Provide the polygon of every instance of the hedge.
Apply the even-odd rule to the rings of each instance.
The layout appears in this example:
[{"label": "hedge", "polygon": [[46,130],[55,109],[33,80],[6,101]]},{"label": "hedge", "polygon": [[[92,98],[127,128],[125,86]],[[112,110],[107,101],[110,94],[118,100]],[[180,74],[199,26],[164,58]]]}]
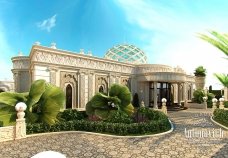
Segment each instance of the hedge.
[{"label": "hedge", "polygon": [[118,135],[139,135],[152,134],[159,133],[167,131],[171,128],[168,118],[164,118],[160,120],[159,120],[140,123],[133,123],[129,124],[121,123],[112,123],[100,121],[99,121],[77,120],[61,122],[55,124],[51,126],[47,124],[42,123],[30,124],[27,125],[27,134],[40,133],[50,132],[69,131],[84,131],[100,133],[104,133]]},{"label": "hedge", "polygon": [[218,122],[226,126],[227,128],[228,126],[228,110],[221,109],[217,109],[214,111],[214,115],[213,119]]}]

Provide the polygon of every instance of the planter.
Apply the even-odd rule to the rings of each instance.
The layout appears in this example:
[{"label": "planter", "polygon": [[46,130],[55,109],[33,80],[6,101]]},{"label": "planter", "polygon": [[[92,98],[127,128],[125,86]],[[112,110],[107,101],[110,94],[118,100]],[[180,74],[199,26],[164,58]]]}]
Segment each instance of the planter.
[{"label": "planter", "polygon": [[197,91],[199,89],[204,89],[205,83],[205,77],[203,77],[195,76],[195,83]]}]

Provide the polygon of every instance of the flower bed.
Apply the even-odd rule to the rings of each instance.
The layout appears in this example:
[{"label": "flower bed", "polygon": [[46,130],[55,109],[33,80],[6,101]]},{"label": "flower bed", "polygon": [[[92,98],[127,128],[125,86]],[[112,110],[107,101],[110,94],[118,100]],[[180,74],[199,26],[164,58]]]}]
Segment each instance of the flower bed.
[{"label": "flower bed", "polygon": [[[171,129],[171,126],[167,116],[166,116],[162,113],[158,111],[150,110],[146,109],[148,110],[144,110],[144,117],[147,117],[144,122],[128,122],[122,123],[120,118],[118,123],[109,122],[108,120],[104,121],[92,121],[87,118],[81,119],[81,115],[79,120],[69,120],[71,118],[67,117],[68,121],[63,121],[63,120],[53,125],[43,124],[45,123],[28,124],[27,127],[27,134],[40,133],[52,132],[67,131],[85,131],[90,132],[103,133],[117,135],[141,135],[154,134],[163,132],[167,131]],[[71,116],[77,116],[70,112]],[[76,112],[74,113],[80,113],[78,112],[74,111]],[[126,118],[122,118],[125,119],[126,121]],[[142,112],[142,110],[139,111]],[[112,116],[115,117],[117,116]]]},{"label": "flower bed", "polygon": [[217,109],[214,111],[214,115],[213,119],[219,123],[227,127],[228,127],[228,110],[221,109]]}]

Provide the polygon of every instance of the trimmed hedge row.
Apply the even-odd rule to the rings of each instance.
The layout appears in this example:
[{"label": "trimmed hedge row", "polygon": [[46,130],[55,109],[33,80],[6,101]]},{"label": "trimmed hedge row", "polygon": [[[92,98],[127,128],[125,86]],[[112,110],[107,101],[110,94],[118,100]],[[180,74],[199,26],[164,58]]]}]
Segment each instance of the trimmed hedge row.
[{"label": "trimmed hedge row", "polygon": [[214,111],[214,115],[213,119],[218,122],[226,126],[227,128],[228,126],[228,110],[221,109],[217,109]]},{"label": "trimmed hedge row", "polygon": [[100,121],[93,121],[95,122],[84,120],[74,120],[72,121],[60,122],[51,126],[48,125],[43,123],[29,124],[27,126],[27,134],[38,133],[52,132],[67,131],[84,131],[100,133],[104,133],[118,135],[141,135],[159,133],[167,131],[171,128],[168,118],[167,118],[159,120],[140,123],[133,123],[129,124],[121,123],[112,123]]}]

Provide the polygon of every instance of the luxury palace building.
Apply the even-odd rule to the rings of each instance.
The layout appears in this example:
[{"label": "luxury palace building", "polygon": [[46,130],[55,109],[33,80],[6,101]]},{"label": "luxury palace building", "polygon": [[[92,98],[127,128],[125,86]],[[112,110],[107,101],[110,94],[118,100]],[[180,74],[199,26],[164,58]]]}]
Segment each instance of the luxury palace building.
[{"label": "luxury palace building", "polygon": [[43,79],[63,89],[66,95],[66,103],[65,108],[72,108],[80,110],[84,110],[86,104],[95,93],[100,92],[107,93],[110,86],[114,83],[125,85],[129,88],[133,96],[136,92],[139,96],[140,102],[144,101],[145,105],[156,108],[160,106],[162,97],[167,99],[167,105],[174,103],[180,104],[183,101],[191,100],[193,93],[193,85],[195,81],[194,76],[186,74],[184,70],[179,67],[174,68],[166,65],[150,64],[147,63],[147,57],[143,51],[133,45],[125,44],[115,46],[107,51],[103,58],[94,57],[89,51],[86,55],[83,50],[78,53],[57,49],[54,43],[49,47],[41,46],[38,42],[33,45],[29,56],[17,56],[12,58],[13,66],[12,72],[14,77],[15,89],[16,92],[23,92],[28,91],[32,82],[39,79]]}]

